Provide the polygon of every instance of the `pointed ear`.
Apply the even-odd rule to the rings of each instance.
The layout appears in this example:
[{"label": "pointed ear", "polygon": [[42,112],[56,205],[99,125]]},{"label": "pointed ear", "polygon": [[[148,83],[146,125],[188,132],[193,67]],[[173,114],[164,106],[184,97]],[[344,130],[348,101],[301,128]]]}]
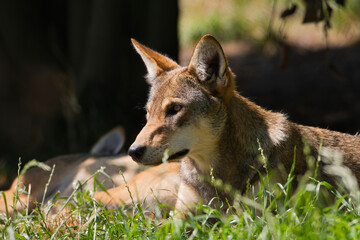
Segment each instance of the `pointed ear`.
[{"label": "pointed ear", "polygon": [[225,56],[222,48],[218,41],[214,37],[210,35],[204,35],[201,39],[195,48],[194,52],[189,64],[188,69],[189,72],[196,75],[199,81],[209,92],[215,96],[223,98],[227,101],[231,96],[235,87],[234,75],[231,71],[228,65],[227,60]]},{"label": "pointed ear", "polygon": [[141,44],[134,39],[130,39],[135,49],[139,55],[140,55],[146,66],[148,73],[146,77],[149,83],[151,84],[153,79],[154,79],[163,72],[170,71],[180,66],[176,63],[176,62],[165,56]]},{"label": "pointed ear", "polygon": [[117,127],[113,129],[100,138],[92,148],[90,152],[91,154],[96,155],[103,155],[107,156],[114,155],[118,154],[125,142],[125,131],[121,126],[117,126]]}]

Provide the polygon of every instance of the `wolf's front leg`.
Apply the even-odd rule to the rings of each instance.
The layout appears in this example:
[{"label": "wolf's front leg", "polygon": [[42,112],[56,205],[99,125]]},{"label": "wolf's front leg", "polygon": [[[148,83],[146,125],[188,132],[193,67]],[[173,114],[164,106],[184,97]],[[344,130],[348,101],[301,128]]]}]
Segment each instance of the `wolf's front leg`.
[{"label": "wolf's front leg", "polygon": [[178,198],[175,205],[175,217],[180,218],[185,218],[187,215],[187,213],[193,211],[195,206],[193,205],[196,203],[200,203],[202,202],[202,198],[196,189],[190,185],[182,181],[181,182],[179,188],[178,194]]}]

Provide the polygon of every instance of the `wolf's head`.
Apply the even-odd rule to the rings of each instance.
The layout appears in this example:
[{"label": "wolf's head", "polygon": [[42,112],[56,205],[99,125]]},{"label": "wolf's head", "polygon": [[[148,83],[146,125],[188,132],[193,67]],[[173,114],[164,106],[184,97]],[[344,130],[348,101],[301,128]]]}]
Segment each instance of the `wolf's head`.
[{"label": "wolf's head", "polygon": [[135,141],[129,149],[129,153],[135,161],[147,165],[155,165],[161,163],[163,158],[167,155],[169,161],[175,161],[187,156],[197,159],[200,165],[211,165],[206,161],[211,161],[211,155],[217,153],[216,148],[226,120],[226,105],[230,100],[234,92],[235,87],[234,76],[229,67],[223,51],[217,40],[212,35],[205,35],[198,43],[188,66],[182,67],[172,60],[146,47],[132,39],[133,45],[142,58],[148,71],[147,80],[151,88],[146,108],[147,114],[147,123],[138,135]]}]

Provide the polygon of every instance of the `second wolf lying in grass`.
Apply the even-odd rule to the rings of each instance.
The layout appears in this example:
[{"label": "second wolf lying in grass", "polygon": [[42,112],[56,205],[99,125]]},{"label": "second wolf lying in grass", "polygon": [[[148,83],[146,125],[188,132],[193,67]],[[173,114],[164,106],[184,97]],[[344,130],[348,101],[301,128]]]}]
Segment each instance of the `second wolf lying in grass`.
[{"label": "second wolf lying in grass", "polygon": [[[30,168],[23,174],[14,180],[12,185],[9,190],[4,191],[4,195],[0,195],[0,212],[5,212],[6,208],[11,214],[13,206],[19,211],[25,208],[31,210],[34,206],[34,202],[41,202],[43,198],[45,203],[50,200],[55,194],[59,193],[59,197],[69,196],[74,190],[73,183],[82,182],[84,189],[93,189],[94,185],[94,179],[90,176],[103,166],[107,167],[105,171],[110,177],[110,178],[98,173],[97,180],[102,183],[104,187],[109,188],[120,185],[124,183],[124,179],[119,173],[119,169],[123,172],[125,179],[130,180],[139,170],[138,165],[127,155],[116,155],[124,144],[125,136],[122,128],[117,127],[101,138],[93,147],[90,154],[78,154],[58,156],[48,160],[42,166],[47,170],[36,167]],[[18,190],[19,196],[14,205],[14,194]],[[53,174],[50,179],[51,167],[55,166]],[[28,194],[21,192],[25,188]],[[29,197],[29,206],[26,205]],[[47,191],[45,192],[48,181]],[[6,198],[6,203],[4,197]]]},{"label": "second wolf lying in grass", "polygon": [[[265,110],[239,94],[235,88],[234,75],[230,69],[221,47],[215,38],[209,35],[205,35],[196,46],[188,67],[182,67],[170,59],[152,50],[132,39],[133,45],[142,58],[148,71],[147,80],[151,87],[148,101],[146,106],[147,114],[147,123],[138,135],[135,141],[129,149],[129,153],[135,161],[147,165],[156,165],[161,163],[165,155],[169,156],[168,161],[181,161],[180,173],[181,181],[175,209],[182,212],[194,203],[199,202],[207,203],[216,196],[231,201],[232,196],[221,190],[216,192],[213,186],[207,181],[202,180],[201,176],[217,178],[242,192],[246,191],[247,182],[254,183],[259,180],[259,175],[254,168],[264,173],[263,163],[258,160],[260,146],[267,159],[269,169],[275,169],[281,164],[289,173],[294,157],[294,146],[298,149],[295,155],[296,161],[294,174],[303,174],[307,168],[306,156],[303,152],[304,145],[303,138],[308,143],[313,156],[321,155],[320,146],[324,149],[330,148],[342,154],[344,165],[351,169],[356,176],[358,183],[360,178],[360,137],[319,128],[304,126],[288,121],[283,114]],[[327,162],[322,158],[319,163],[319,173],[321,179],[334,183],[334,177],[326,172]]]}]

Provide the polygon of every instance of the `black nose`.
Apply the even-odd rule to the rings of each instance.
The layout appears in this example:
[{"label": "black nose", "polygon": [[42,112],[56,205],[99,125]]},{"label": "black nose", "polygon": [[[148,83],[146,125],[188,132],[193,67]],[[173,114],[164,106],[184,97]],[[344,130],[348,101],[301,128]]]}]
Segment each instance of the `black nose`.
[{"label": "black nose", "polygon": [[132,160],[139,161],[140,161],[144,155],[146,148],[145,146],[137,145],[133,146],[131,146],[128,151],[128,154],[134,159]]}]

